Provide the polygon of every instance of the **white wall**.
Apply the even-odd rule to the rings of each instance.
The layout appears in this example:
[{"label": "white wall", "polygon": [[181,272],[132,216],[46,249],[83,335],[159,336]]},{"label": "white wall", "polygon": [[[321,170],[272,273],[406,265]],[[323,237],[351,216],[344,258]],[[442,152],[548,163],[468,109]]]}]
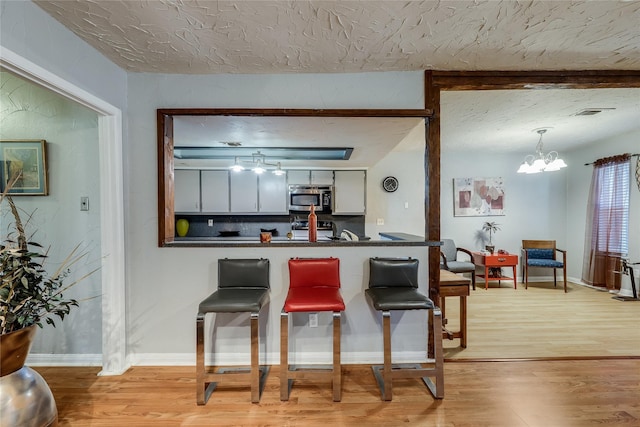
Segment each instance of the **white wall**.
[{"label": "white wall", "polygon": [[[567,243],[569,271],[573,277],[580,278],[584,251],[584,239],[586,223],[586,211],[592,176],[593,166],[584,166],[585,163],[590,163],[600,158],[626,153],[640,153],[640,132],[635,131],[606,140],[599,141],[575,151],[568,153],[567,161],[571,166],[566,168],[568,172],[568,186],[570,190],[567,195]],[[635,179],[635,167],[637,159],[635,156],[632,160],[630,188],[629,241],[629,257],[632,262],[640,262],[640,191]]]},{"label": "white wall", "polygon": [[[563,155],[569,167],[556,172],[528,175],[515,172],[526,153],[502,154],[479,152],[458,152],[446,149],[446,143],[442,147],[441,170],[441,238],[453,238],[457,246],[475,250],[483,249],[484,243],[474,237],[480,232],[483,221],[496,221],[502,228],[493,237],[496,248],[519,254],[522,239],[555,239],[559,248],[567,250],[567,275],[574,280],[579,280],[581,276],[587,202],[593,168],[583,165],[599,158],[630,152],[638,153],[640,145],[640,134],[635,132],[598,142]],[[453,217],[453,178],[500,176],[505,179],[505,215],[488,217]],[[635,157],[633,163],[630,205],[629,255],[632,261],[640,259],[640,193],[635,182]],[[533,275],[548,276],[548,271],[541,269]]]},{"label": "white wall", "polygon": [[[527,175],[515,173],[526,153],[504,154],[492,152],[461,152],[448,150],[443,143],[441,158],[441,238],[453,238],[457,246],[473,250],[482,250],[486,242],[477,237],[485,234],[481,231],[484,221],[494,221],[499,224],[500,230],[493,235],[493,242],[497,249],[503,249],[511,253],[520,255],[522,239],[556,239],[558,247],[563,248],[566,244],[565,227],[566,229],[565,200],[567,196],[566,183],[566,172],[568,168],[552,173]],[[466,177],[502,177],[505,185],[504,216],[454,217],[453,179]]]},{"label": "white wall", "polygon": [[119,108],[126,112],[126,72],[114,64],[51,17],[31,1],[1,1],[0,6],[0,55],[3,48],[7,48],[28,60]]},{"label": "white wall", "polygon": [[[286,260],[293,255],[291,249],[263,248],[157,248],[156,109],[177,107],[312,108],[423,108],[423,72],[329,75],[222,75],[200,76],[133,74],[129,76],[129,105],[130,143],[126,156],[131,163],[128,197],[131,201],[128,217],[128,263],[130,280],[127,295],[129,314],[129,347],[135,363],[193,363],[195,344],[195,318],[198,303],[214,290],[217,271],[216,259],[223,257],[268,257],[271,261],[271,304],[269,308],[266,347],[269,354],[269,363],[278,363],[279,315],[287,288]],[[402,249],[384,248],[305,248],[294,255],[301,256],[338,256],[341,260],[343,291],[347,305],[343,335],[343,356],[345,361],[358,361],[381,355],[381,338],[377,316],[366,304],[363,294],[367,267],[365,260],[370,256],[412,256],[422,260],[420,275],[422,283],[426,283],[426,249],[415,247]],[[406,333],[424,328],[424,317],[409,314],[401,316],[403,322],[415,323],[415,327],[401,328]],[[306,355],[312,358],[323,352],[322,340],[305,343]],[[421,353],[425,346],[420,340],[410,339],[397,349]],[[240,343],[237,351],[248,357],[248,346]],[[318,331],[304,331],[306,335],[326,334],[326,330],[320,327]],[[233,344],[230,340],[224,340],[220,348],[225,352]],[[402,339],[403,333],[399,332],[396,339]]]},{"label": "white wall", "polygon": [[[98,123],[97,114],[59,95],[7,72],[0,72],[1,93],[0,139],[26,139],[47,140],[49,196],[13,196],[14,201],[21,210],[21,218],[26,221],[29,217],[27,235],[34,233],[32,240],[50,248],[49,257],[45,264],[51,275],[78,244],[82,245],[79,252],[88,254],[84,260],[71,268],[71,275],[63,282],[67,284],[100,266],[101,262],[100,224],[100,195],[98,167]],[[97,298],[82,302],[63,322],[55,316],[56,328],[45,324],[43,331],[37,334],[32,349],[32,353],[75,354],[101,354],[101,282],[99,273],[92,275],[65,293],[65,297],[81,300],[93,297]],[[7,204],[3,203],[1,220],[3,237],[12,220]],[[90,197],[90,211],[80,212],[80,196]]]},{"label": "white wall", "polygon": [[[100,111],[111,116],[107,119],[98,119],[100,145],[99,168],[89,160],[85,163],[95,177],[118,168],[118,174],[107,181],[102,180],[100,198],[112,201],[111,206],[100,206],[100,201],[97,197],[90,203],[97,208],[102,208],[111,214],[101,216],[101,224],[121,223],[121,200],[118,185],[128,177],[119,170],[121,160],[118,156],[121,141],[120,112],[126,112],[127,102],[126,96],[127,74],[53,19],[30,1],[2,1],[0,5],[0,56],[4,63],[12,64],[16,70],[24,70],[24,74],[37,76],[38,81],[50,87],[59,88],[60,93],[71,94],[77,100],[92,106],[99,105]],[[80,359],[99,364],[101,359],[93,344],[85,345],[86,341],[76,341],[75,332],[71,332],[50,345],[44,345],[36,350],[47,356],[59,351],[71,357],[47,358],[51,361],[76,361]],[[106,343],[110,357],[102,361],[109,365],[106,372],[114,372],[122,368],[124,350],[118,346],[120,341],[124,344],[122,328],[118,329],[118,323],[123,316],[117,308],[108,316],[118,315],[100,338],[100,328],[92,328],[91,341],[102,338],[102,343]],[[111,249],[118,248],[120,227],[108,236],[107,250],[103,254],[103,268],[98,274],[108,279],[103,284],[108,288],[116,282],[121,285],[123,272],[120,261],[122,250],[115,254]],[[65,321],[65,330],[80,328],[86,323],[92,324],[90,319],[99,313],[94,313],[88,316],[79,316],[71,322]],[[52,162],[50,166],[71,174],[75,165]],[[108,301],[107,305],[113,309],[116,292],[103,296],[103,302]],[[77,207],[76,194],[69,203],[72,208]],[[97,154],[92,154],[91,158],[96,159]],[[103,250],[106,243],[102,240]],[[32,350],[30,358],[35,354]]]},{"label": "white wall", "polygon": [[[414,128],[400,144],[390,153],[369,169],[367,173],[367,211],[365,227],[367,235],[377,238],[379,232],[401,232],[421,236],[425,236],[425,216],[424,212],[425,184],[424,162],[425,156],[425,126],[423,122]],[[395,192],[389,193],[382,188],[382,180],[389,175],[397,178],[399,183],[398,188]],[[385,225],[377,225],[377,219],[382,219]]]}]

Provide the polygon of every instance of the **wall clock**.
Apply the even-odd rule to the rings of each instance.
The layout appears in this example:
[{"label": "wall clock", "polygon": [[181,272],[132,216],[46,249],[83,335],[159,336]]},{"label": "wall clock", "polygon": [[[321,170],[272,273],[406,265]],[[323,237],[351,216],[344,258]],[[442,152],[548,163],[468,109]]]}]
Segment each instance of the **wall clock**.
[{"label": "wall clock", "polygon": [[388,176],[383,179],[382,184],[383,189],[388,192],[393,192],[397,190],[399,184],[397,178],[396,178],[392,176]]}]

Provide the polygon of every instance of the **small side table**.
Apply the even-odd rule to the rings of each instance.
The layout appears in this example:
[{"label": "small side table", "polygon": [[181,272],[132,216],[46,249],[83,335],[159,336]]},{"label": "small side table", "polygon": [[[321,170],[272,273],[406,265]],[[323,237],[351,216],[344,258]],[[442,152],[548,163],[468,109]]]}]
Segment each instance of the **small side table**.
[{"label": "small side table", "polygon": [[[484,275],[476,275],[483,278],[485,282],[485,290],[488,289],[488,283],[491,281],[511,280],[512,278],[514,285],[514,289],[517,289],[517,283],[516,268],[518,261],[518,256],[513,254],[485,254],[481,252],[472,252],[473,261],[475,265],[484,266]],[[490,277],[489,272],[489,268],[499,268],[502,267],[512,267],[513,274],[513,278],[505,277]]]},{"label": "small side table", "polygon": [[[442,337],[451,340],[455,338],[460,338],[462,348],[467,348],[467,298],[470,294],[470,279],[446,270],[440,270],[440,307],[442,312],[443,324],[443,332]],[[460,330],[456,332],[449,331],[445,327],[446,323],[445,298],[455,296],[460,297]]]}]

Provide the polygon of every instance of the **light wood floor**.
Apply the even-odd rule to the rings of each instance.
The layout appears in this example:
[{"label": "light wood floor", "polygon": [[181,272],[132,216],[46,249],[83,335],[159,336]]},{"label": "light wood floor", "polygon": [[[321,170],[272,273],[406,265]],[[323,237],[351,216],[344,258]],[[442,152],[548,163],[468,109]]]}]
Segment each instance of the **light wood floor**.
[{"label": "light wood floor", "polygon": [[[52,389],[58,406],[60,426],[280,426],[458,426],[525,427],[640,426],[640,338],[638,325],[640,302],[613,301],[610,294],[572,284],[567,294],[547,283],[531,285],[526,292],[521,285],[516,291],[505,282],[500,289],[496,282],[486,291],[480,286],[469,297],[469,330],[468,349],[460,350],[458,340],[446,341],[445,400],[435,401],[419,380],[395,380],[393,402],[383,402],[369,365],[344,365],[342,402],[333,403],[330,383],[295,382],[289,403],[279,401],[279,366],[272,366],[260,404],[251,404],[249,387],[235,382],[226,382],[219,385],[206,406],[195,405],[195,367],[133,367],[122,376],[98,377],[99,368],[37,367]],[[568,356],[592,358],[588,360],[494,361],[499,359]],[[448,298],[447,315],[454,330],[457,320],[457,298]],[[607,359],[612,356],[632,356],[627,358]],[[483,357],[493,361],[473,361]]]},{"label": "light wood floor", "polygon": [[251,404],[249,388],[226,383],[219,385],[206,406],[196,406],[194,367],[134,367],[121,376],[97,377],[98,368],[36,368],[49,383],[57,402],[60,426],[154,426],[366,426],[452,426],[531,427],[636,426],[640,426],[640,360],[577,361],[451,362],[445,364],[445,399],[438,401],[433,399],[419,379],[395,380],[394,385],[394,401],[382,402],[370,367],[357,365],[344,365],[342,402],[333,403],[330,383],[294,383],[289,402],[279,401],[278,365],[272,368],[259,404]]},{"label": "light wood floor", "polygon": [[[562,290],[561,281],[555,289],[552,282],[529,283],[529,289],[525,290],[524,285],[519,283],[515,291],[511,281],[491,282],[488,290],[484,290],[484,283],[480,281],[468,299],[468,342],[466,350],[459,347],[459,340],[444,340],[445,359],[490,359],[535,358],[640,356],[640,301],[619,301],[612,299],[610,293],[570,283],[566,295]],[[447,298],[446,306],[447,328],[458,330],[459,308],[458,298]]]}]

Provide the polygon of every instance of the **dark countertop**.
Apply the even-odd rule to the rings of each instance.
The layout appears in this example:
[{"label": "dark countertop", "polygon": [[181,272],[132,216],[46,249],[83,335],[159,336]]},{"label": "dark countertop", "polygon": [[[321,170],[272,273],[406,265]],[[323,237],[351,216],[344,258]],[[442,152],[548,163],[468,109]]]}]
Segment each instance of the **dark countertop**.
[{"label": "dark countertop", "polygon": [[383,238],[389,239],[393,241],[412,241],[410,242],[419,241],[425,241],[424,237],[417,235],[399,232],[380,232],[379,235]]},{"label": "dark countertop", "polygon": [[335,240],[319,238],[317,242],[309,242],[306,240],[290,240],[285,237],[273,237],[271,243],[260,243],[258,237],[178,237],[172,242],[165,244],[165,247],[320,247],[351,247],[374,246],[439,246],[441,242],[428,242],[419,236],[403,233],[380,233],[380,236],[387,238],[383,240],[361,240],[357,241]]}]

